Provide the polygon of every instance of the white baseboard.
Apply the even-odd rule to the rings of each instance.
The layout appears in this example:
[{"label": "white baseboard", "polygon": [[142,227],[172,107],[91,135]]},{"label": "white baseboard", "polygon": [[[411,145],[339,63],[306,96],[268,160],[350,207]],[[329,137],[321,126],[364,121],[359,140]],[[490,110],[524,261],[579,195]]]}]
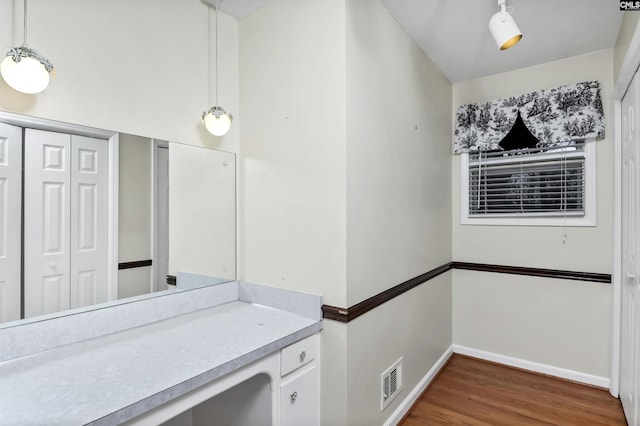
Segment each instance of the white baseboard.
[{"label": "white baseboard", "polygon": [[424,391],[447,361],[453,353],[453,345],[446,350],[427,373],[401,403],[384,424],[384,426],[396,426],[408,412],[420,397]]},{"label": "white baseboard", "polygon": [[455,344],[452,347],[454,353],[465,355],[514,367],[539,373],[603,388],[608,389],[610,385],[610,379],[606,377],[597,376],[576,371],[553,366],[499,354]]}]

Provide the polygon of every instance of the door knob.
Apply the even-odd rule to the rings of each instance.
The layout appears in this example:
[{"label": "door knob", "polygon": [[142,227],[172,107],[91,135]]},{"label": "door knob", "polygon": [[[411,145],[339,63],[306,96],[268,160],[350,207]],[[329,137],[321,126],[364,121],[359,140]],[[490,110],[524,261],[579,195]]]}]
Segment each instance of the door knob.
[{"label": "door knob", "polygon": [[630,282],[631,281],[635,279],[635,275],[632,273],[628,272],[627,274],[627,278]]}]

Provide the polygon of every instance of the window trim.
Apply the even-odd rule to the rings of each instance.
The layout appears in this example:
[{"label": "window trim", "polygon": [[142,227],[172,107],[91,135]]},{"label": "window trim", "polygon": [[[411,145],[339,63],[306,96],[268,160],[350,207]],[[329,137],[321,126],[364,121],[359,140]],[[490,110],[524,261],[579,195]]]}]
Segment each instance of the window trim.
[{"label": "window trim", "polygon": [[461,153],[461,180],[460,184],[461,210],[461,225],[468,225],[526,226],[545,226],[590,227],[597,226],[597,203],[596,194],[597,190],[596,167],[596,143],[595,138],[587,138],[584,145],[585,163],[585,215],[577,217],[569,215],[565,217],[557,216],[546,216],[494,217],[469,217],[469,152]]}]

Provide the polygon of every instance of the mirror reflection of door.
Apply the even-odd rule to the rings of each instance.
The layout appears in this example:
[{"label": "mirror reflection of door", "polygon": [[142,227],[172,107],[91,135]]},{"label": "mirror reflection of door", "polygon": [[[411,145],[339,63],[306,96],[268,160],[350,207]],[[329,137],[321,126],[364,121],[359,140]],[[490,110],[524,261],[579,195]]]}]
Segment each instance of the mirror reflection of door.
[{"label": "mirror reflection of door", "polygon": [[109,298],[107,241],[108,237],[108,207],[109,165],[108,142],[105,140],[62,133],[22,128],[3,124],[0,128],[0,213],[0,319],[6,321],[19,319],[105,302]]},{"label": "mirror reflection of door", "polygon": [[[119,133],[117,164],[118,187],[112,187],[109,140],[72,134],[58,128],[54,131],[38,130],[0,123],[0,322],[12,321],[166,289],[166,277],[168,273],[169,195],[168,142]],[[112,199],[118,199],[119,211],[114,211],[119,220],[118,259],[109,257],[108,246],[117,238],[109,233]],[[117,279],[109,279],[109,272],[119,268]]]},{"label": "mirror reflection of door", "polygon": [[24,315],[30,317],[108,301],[107,262],[108,145],[107,141],[88,137],[29,129],[24,130],[24,274]]}]

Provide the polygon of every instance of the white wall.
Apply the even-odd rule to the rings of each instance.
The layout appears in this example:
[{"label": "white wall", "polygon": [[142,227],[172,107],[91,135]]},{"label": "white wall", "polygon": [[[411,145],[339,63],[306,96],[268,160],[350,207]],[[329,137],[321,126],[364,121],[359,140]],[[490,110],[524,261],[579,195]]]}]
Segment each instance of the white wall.
[{"label": "white wall", "polygon": [[[350,1],[276,0],[240,22],[241,99],[243,123],[240,156],[240,279],[322,294],[326,304],[347,307],[451,260],[450,218],[450,193],[451,85],[388,13],[379,1]],[[380,413],[379,374],[401,355],[406,356],[407,393],[451,344],[450,279],[449,273],[348,324],[326,321],[322,337],[322,422],[331,425],[383,423],[402,398]],[[388,347],[385,338],[398,344]]]},{"label": "white wall", "polygon": [[[335,425],[346,424],[357,426],[382,425],[403,402],[450,346],[452,342],[451,317],[452,294],[450,273],[446,273],[397,297],[364,315],[348,323],[347,355],[348,359],[348,394],[347,398],[348,416],[348,423],[323,423]],[[402,356],[403,358],[403,389],[384,411],[380,411],[381,393],[381,374]]]},{"label": "white wall", "polygon": [[348,346],[347,326],[343,323],[325,319],[321,336],[321,424],[325,426],[339,426],[348,424],[349,400],[350,385],[347,366]]},{"label": "white wall", "polygon": [[387,11],[380,1],[352,0],[347,2],[347,229],[348,287],[347,306],[357,303],[386,289],[448,262],[451,258],[450,170],[451,108],[451,84]]},{"label": "white wall", "polygon": [[[201,113],[212,105],[213,99],[208,94],[208,6],[199,0],[115,0],[106,2],[99,0],[30,0],[28,4],[28,46],[39,51],[52,62],[56,70],[56,78],[42,94],[26,95],[13,91],[0,78],[0,109],[8,111],[161,139],[211,147],[229,151],[237,151],[239,132],[237,123],[226,137],[218,138],[207,133],[200,122]],[[231,114],[239,111],[237,21],[221,13],[219,62],[220,68],[220,102]],[[22,43],[22,1],[0,0],[0,48],[3,52]]]},{"label": "white wall", "polygon": [[[151,239],[152,235],[152,210],[151,205],[152,183],[152,145],[150,139],[126,134],[119,134],[119,183],[118,247],[118,262],[127,262],[152,259]],[[136,270],[127,269],[118,271],[118,298],[134,296],[150,292],[151,286],[151,267],[143,267]]]},{"label": "white wall", "polygon": [[247,281],[323,295],[326,304],[345,306],[346,282],[346,188],[345,91],[344,0],[276,0],[240,22],[240,67],[242,118],[242,142],[239,163],[241,179],[239,191],[240,214],[239,245],[240,278]]},{"label": "white wall", "polygon": [[[346,306],[346,186],[345,87],[345,0],[276,0],[240,22],[240,99],[242,107],[242,141],[239,159],[239,278],[246,281],[322,295],[326,304]],[[346,330],[343,324],[327,323],[322,334],[322,364],[321,368],[322,416],[324,424],[345,425],[347,408],[346,357]]]},{"label": "white wall", "polygon": [[612,296],[611,285],[558,279],[543,279],[534,277],[455,270],[453,276],[453,317],[454,343],[473,348],[589,374],[599,377],[609,378],[609,362]]},{"label": "white wall", "polygon": [[628,50],[632,38],[640,21],[640,14],[629,11],[625,11],[614,49],[614,79],[617,80],[626,54]]},{"label": "white wall", "polygon": [[[611,285],[473,272],[454,271],[453,334],[454,343],[605,377],[609,377],[609,359],[611,308]],[[568,240],[563,244],[563,227],[497,226],[460,225],[460,156],[453,156],[452,184],[453,228],[453,260],[460,261],[603,273],[611,273],[613,158],[613,111],[611,98],[613,87],[613,50],[610,49],[453,85],[453,115],[459,105],[505,97],[579,81],[596,80],[600,82],[608,137],[597,142],[597,227],[567,228]]]},{"label": "white wall", "polygon": [[[346,2],[347,150],[347,307],[451,261],[450,147],[451,135],[451,84],[392,17],[379,0],[350,0]],[[452,343],[451,328],[451,275],[447,273],[392,300],[347,324],[348,425],[378,425],[384,423]],[[384,411],[380,410],[381,389],[380,374],[403,356],[404,389]]]}]

